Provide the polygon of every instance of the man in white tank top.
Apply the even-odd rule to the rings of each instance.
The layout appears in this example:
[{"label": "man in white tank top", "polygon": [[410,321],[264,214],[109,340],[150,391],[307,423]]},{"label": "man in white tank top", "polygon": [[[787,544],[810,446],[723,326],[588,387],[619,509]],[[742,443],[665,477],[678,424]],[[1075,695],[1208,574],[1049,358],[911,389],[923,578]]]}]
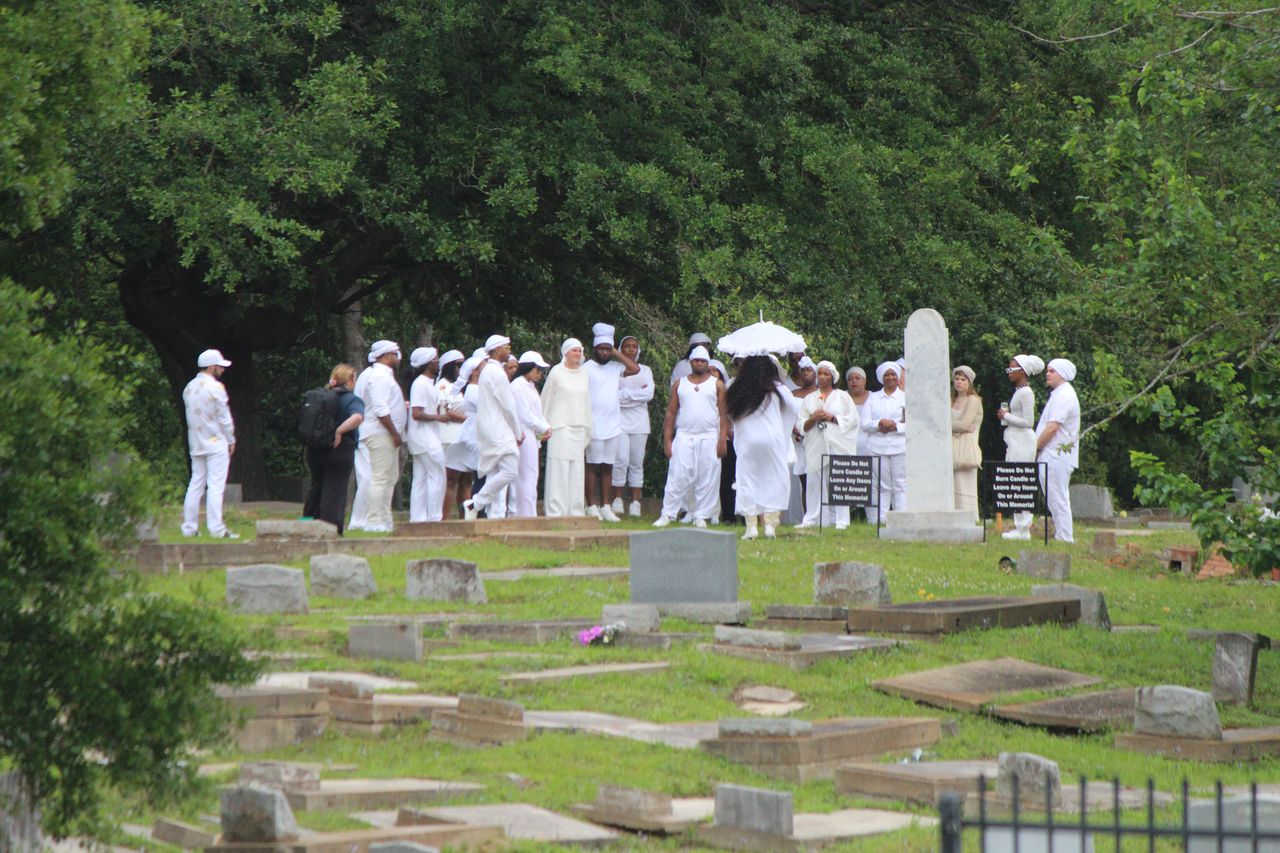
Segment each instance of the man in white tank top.
[{"label": "man in white tank top", "polygon": [[[726,449],[727,419],[725,415],[725,384],[718,376],[710,371],[710,356],[705,347],[698,346],[689,355],[692,373],[674,382],[664,423],[664,451],[669,463],[662,514],[653,526],[664,527],[670,524],[683,506],[694,519],[694,527],[704,528],[717,511],[721,461]],[[686,505],[691,494],[693,504]]]}]

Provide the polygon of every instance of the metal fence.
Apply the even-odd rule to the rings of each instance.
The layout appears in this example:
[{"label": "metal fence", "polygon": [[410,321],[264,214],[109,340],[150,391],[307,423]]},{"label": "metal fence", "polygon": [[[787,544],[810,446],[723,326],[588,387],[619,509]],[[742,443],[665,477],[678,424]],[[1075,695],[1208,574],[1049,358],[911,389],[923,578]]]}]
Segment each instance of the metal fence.
[{"label": "metal fence", "polygon": [[[1181,782],[1180,801],[1158,806],[1155,782],[1148,778],[1142,804],[1135,808],[1129,798],[1123,803],[1119,779],[1109,782],[1111,794],[1109,803],[1090,802],[1088,781],[1082,776],[1079,782],[1078,814],[1063,813],[1061,800],[1056,805],[1050,779],[1046,777],[1043,802],[1036,794],[1034,805],[1027,807],[1021,797],[1017,777],[1013,777],[1011,796],[998,798],[988,792],[986,779],[980,778],[975,807],[965,808],[966,796],[950,792],[940,797],[940,853],[961,853],[965,829],[977,830],[967,849],[995,853],[1092,853],[1096,850],[1157,850],[1157,840],[1171,840],[1173,849],[1223,853],[1280,853],[1280,796],[1259,796],[1257,782],[1250,784],[1248,793],[1225,797],[1221,781],[1216,783],[1213,799],[1192,799],[1187,780]],[[1157,811],[1171,807],[1180,809],[1178,819],[1157,820]],[[1100,812],[1110,812],[1106,819],[1097,820]]]}]

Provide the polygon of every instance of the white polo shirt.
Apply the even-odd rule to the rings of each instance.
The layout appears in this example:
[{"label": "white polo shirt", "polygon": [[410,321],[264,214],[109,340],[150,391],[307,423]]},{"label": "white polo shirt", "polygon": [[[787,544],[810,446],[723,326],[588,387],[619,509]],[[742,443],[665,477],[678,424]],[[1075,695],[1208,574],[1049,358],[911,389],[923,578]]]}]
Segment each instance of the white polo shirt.
[{"label": "white polo shirt", "polygon": [[405,437],[407,418],[406,402],[399,384],[396,379],[394,371],[389,365],[379,362],[373,364],[366,372],[371,374],[365,390],[367,395],[364,400],[366,406],[364,422],[361,427],[360,438],[364,439],[377,435],[389,434],[379,419],[383,416],[389,416],[401,438]]}]

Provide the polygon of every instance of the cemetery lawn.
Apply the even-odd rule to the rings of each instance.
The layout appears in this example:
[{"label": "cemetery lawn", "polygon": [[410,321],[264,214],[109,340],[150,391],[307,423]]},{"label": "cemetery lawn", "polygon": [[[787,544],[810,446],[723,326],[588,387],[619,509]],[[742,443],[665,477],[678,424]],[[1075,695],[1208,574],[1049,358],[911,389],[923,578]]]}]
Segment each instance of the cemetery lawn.
[{"label": "cemetery lawn", "polygon": [[[958,721],[958,732],[927,751],[931,759],[993,758],[1001,751],[1030,751],[1058,761],[1065,785],[1082,775],[1142,787],[1150,777],[1160,790],[1175,792],[1184,778],[1203,793],[1219,780],[1227,785],[1280,780],[1280,759],[1224,766],[1172,760],[1114,750],[1112,733],[1061,735],[975,715],[933,709],[879,693],[870,684],[881,678],[975,660],[1009,656],[1099,677],[1098,689],[1170,683],[1209,691],[1214,644],[1186,639],[1188,627],[1280,634],[1280,585],[1252,581],[1206,580],[1160,572],[1156,558],[1165,546],[1195,544],[1189,531],[1117,536],[1121,546],[1138,545],[1123,568],[1108,566],[1088,554],[1093,531],[1080,529],[1078,545],[1049,547],[1072,554],[1071,583],[1104,591],[1113,624],[1155,626],[1149,632],[1115,632],[1051,626],[963,633],[819,664],[802,671],[714,654],[701,646],[710,641],[711,628],[664,619],[663,631],[698,631],[705,638],[663,650],[579,646],[570,640],[539,646],[503,645],[467,641],[445,645],[443,633],[428,633],[428,656],[421,664],[347,659],[343,653],[349,615],[465,612],[497,620],[599,618],[602,605],[629,601],[627,580],[541,577],[486,582],[489,604],[410,602],[404,598],[406,559],[441,555],[476,562],[482,572],[567,565],[627,566],[627,553],[620,549],[557,552],[480,542],[370,559],[379,592],[366,601],[311,598],[311,613],[303,616],[237,617],[251,632],[256,649],[313,656],[268,663],[271,669],[362,671],[414,681],[420,693],[473,693],[520,702],[529,710],[590,710],[658,722],[708,721],[749,715],[733,703],[734,690],[748,684],[793,689],[808,705],[792,716],[814,720],[845,716],[934,716]],[[415,776],[483,783],[486,791],[456,799],[457,803],[526,802],[563,812],[575,803],[590,802],[601,783],[647,788],[679,796],[711,796],[717,781],[792,790],[796,812],[862,807],[910,810],[932,817],[934,810],[839,796],[830,780],[791,785],[698,751],[581,734],[544,733],[503,747],[472,749],[428,741],[424,724],[377,736],[343,735],[334,729],[302,746],[246,756],[227,748],[204,761],[276,759],[357,765],[359,777]],[[751,602],[757,620],[769,604],[812,604],[812,564],[823,561],[858,560],[884,566],[895,603],[974,596],[1023,595],[1045,581],[1000,571],[999,559],[1035,542],[940,545],[877,541],[874,529],[855,524],[850,530],[800,533],[784,528],[782,539],[739,543],[740,599]],[[1260,654],[1253,707],[1219,706],[1225,728],[1280,724],[1280,649]],[[224,571],[207,570],[145,578],[145,587],[216,609],[223,609]],[[668,660],[668,670],[515,684],[498,681],[503,674],[581,664]],[[835,850],[935,850],[936,829],[917,829],[828,848]],[[216,784],[234,778],[230,771],[213,779],[204,793],[162,814],[189,820],[217,813]],[[316,831],[362,826],[343,811],[296,813],[300,826]],[[621,849],[698,849],[686,835],[667,840],[631,839]],[[158,813],[121,800],[115,816],[124,822],[149,826]],[[440,656],[495,652],[485,659],[449,660]],[[1142,811],[1125,820],[1146,821]],[[558,849],[516,845],[512,849]]]}]

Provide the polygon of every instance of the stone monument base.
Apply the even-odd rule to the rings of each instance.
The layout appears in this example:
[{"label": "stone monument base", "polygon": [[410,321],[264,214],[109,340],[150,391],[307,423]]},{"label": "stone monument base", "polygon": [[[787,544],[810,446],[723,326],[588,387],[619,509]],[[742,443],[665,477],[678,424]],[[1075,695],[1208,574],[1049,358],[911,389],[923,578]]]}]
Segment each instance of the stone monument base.
[{"label": "stone monument base", "polygon": [[971,514],[964,510],[910,511],[891,511],[886,514],[886,526],[881,531],[882,538],[892,540],[946,542],[979,542],[983,540],[983,528],[975,525]]}]

